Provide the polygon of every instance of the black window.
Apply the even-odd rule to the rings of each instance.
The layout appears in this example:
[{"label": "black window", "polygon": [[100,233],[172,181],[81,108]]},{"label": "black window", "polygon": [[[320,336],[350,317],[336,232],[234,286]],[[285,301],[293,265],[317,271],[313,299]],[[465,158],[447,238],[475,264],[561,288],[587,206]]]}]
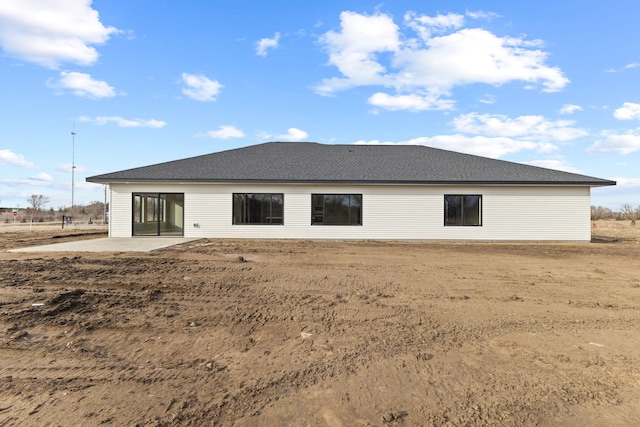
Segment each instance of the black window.
[{"label": "black window", "polygon": [[233,193],[233,224],[283,224],[284,204],[284,198],[283,194],[273,193]]},{"label": "black window", "polygon": [[312,202],[311,225],[362,225],[362,194],[312,194]]},{"label": "black window", "polygon": [[444,195],[444,226],[482,226],[482,195]]}]

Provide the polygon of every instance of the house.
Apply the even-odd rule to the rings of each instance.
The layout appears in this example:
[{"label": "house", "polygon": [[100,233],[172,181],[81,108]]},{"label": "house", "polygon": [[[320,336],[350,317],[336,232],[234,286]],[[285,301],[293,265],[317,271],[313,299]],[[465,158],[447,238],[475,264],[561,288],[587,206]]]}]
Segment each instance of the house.
[{"label": "house", "polygon": [[111,237],[152,236],[174,236],[220,238],[366,239],[392,240],[571,241],[590,241],[590,187],[615,185],[614,181],[421,146],[403,145],[329,145],[305,142],[271,142],[262,144],[90,177],[86,181],[110,185],[110,210],[109,233]]}]

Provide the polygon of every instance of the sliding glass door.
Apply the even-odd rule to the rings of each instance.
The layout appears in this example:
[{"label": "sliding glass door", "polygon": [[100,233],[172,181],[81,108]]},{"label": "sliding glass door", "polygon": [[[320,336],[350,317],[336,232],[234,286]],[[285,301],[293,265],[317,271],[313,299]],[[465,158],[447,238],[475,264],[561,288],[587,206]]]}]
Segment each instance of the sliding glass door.
[{"label": "sliding glass door", "polygon": [[133,193],[133,200],[132,236],[184,236],[184,193]]}]

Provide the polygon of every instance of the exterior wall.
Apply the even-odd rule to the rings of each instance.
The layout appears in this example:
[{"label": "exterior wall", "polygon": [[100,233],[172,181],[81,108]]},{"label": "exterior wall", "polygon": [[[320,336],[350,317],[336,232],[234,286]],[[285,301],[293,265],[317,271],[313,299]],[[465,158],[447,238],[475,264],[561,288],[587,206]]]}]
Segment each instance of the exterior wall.
[{"label": "exterior wall", "polygon": [[[376,185],[325,185],[209,184],[111,184],[111,212],[110,235],[114,237],[131,237],[132,192],[184,192],[184,237],[235,238],[359,239],[400,240],[480,240],[485,241],[508,240],[590,241],[590,188],[583,186],[558,187],[554,186],[470,186]],[[232,225],[232,193],[284,193],[284,225]],[[311,225],[311,193],[363,194],[362,226],[339,226]],[[444,226],[444,194],[482,194],[482,226]]]},{"label": "exterior wall", "polygon": [[109,208],[110,212],[109,217],[109,237],[132,237],[132,195],[131,188],[128,186],[110,184],[110,203]]}]

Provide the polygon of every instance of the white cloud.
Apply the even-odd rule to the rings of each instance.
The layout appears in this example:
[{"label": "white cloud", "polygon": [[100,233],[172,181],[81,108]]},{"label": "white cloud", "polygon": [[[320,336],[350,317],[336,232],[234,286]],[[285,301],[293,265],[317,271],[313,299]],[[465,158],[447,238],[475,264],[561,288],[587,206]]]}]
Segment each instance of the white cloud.
[{"label": "white cloud", "polygon": [[215,80],[211,80],[204,75],[200,75],[185,73],[181,73],[182,81],[185,86],[181,92],[191,99],[201,101],[215,101],[217,96],[222,88],[224,86]]},{"label": "white cloud", "polygon": [[572,166],[571,164],[567,163],[563,160],[553,159],[548,159],[546,160],[538,160],[527,162],[522,162],[525,164],[551,169],[564,171],[572,173],[576,173],[580,174],[584,172]]},{"label": "white cloud", "polygon": [[11,186],[32,186],[53,187],[52,183],[45,181],[41,181],[30,178],[28,179],[19,179],[14,178],[10,179],[6,179],[0,180],[0,183],[7,184]]},{"label": "white cloud", "polygon": [[16,166],[24,168],[33,168],[34,164],[26,160],[23,155],[17,154],[8,149],[2,149],[0,152],[0,163],[8,164],[9,165]]},{"label": "white cloud", "polygon": [[99,116],[94,119],[84,116],[82,116],[78,119],[83,122],[89,122],[101,126],[111,123],[116,123],[119,127],[128,128],[161,128],[165,126],[167,122],[153,119],[148,120],[136,118],[137,119],[126,119],[119,116]]},{"label": "white cloud", "polygon": [[616,181],[618,187],[636,188],[640,187],[640,178],[629,178],[615,177],[609,179]]},{"label": "white cloud", "polygon": [[544,91],[553,92],[561,89],[569,82],[559,69],[545,66],[546,53],[538,49],[541,45],[541,41],[527,41],[521,38],[499,37],[486,30],[477,28],[466,28],[451,34],[429,39],[424,49],[406,49],[397,55],[396,61],[403,73],[397,77],[400,84],[422,86],[429,88],[449,89],[455,86],[477,83],[482,83],[497,86],[513,81],[522,81],[526,83],[534,83],[541,82]]},{"label": "white cloud", "polygon": [[319,38],[329,55],[329,63],[337,67],[344,77],[323,80],[316,88],[317,92],[321,94],[330,94],[338,90],[346,89],[354,86],[391,83],[391,80],[384,76],[385,69],[376,59],[375,53],[396,51],[400,46],[398,26],[394,23],[392,17],[384,14],[367,15],[347,11],[340,13],[341,27],[340,32],[329,31]]},{"label": "white cloud", "polygon": [[[567,141],[587,135],[585,130],[573,127],[574,122],[565,120],[553,121],[548,120],[541,116],[521,116],[514,118],[502,115],[495,115],[470,113],[457,116],[450,123],[456,133],[448,135],[422,136],[399,142],[392,141],[382,142],[376,140],[370,141],[358,141],[357,144],[388,144],[423,145],[494,158],[499,158],[522,151],[534,151],[538,153],[549,153],[559,151],[556,142]],[[572,166],[556,161],[539,161],[547,163],[548,167],[563,170],[570,170]]]},{"label": "white cloud", "polygon": [[57,165],[56,170],[63,172],[68,172],[69,174],[72,170],[74,165],[75,167],[75,172],[78,173],[82,173],[87,171],[87,170],[84,166],[76,165],[78,164],[73,165],[72,163],[63,163],[61,164]]},{"label": "white cloud", "polygon": [[307,139],[308,135],[305,131],[295,128],[289,128],[286,134],[278,135],[275,136],[275,139],[281,141],[291,141],[289,142],[298,141],[303,141]]},{"label": "white cloud", "polygon": [[398,142],[359,141],[354,144],[379,145],[377,144],[394,145],[421,145],[477,155],[494,158],[498,158],[525,150],[534,150],[538,148],[538,144],[528,141],[522,141],[510,138],[502,137],[467,136],[458,134],[459,135],[439,135],[431,137],[418,137],[406,141]]},{"label": "white cloud", "polygon": [[368,100],[369,104],[389,110],[406,110],[413,111],[436,110],[448,110],[453,109],[454,105],[453,101],[449,100],[444,100],[434,94],[421,95],[417,94],[397,95],[391,95],[379,92],[371,96]]},{"label": "white cloud", "polygon": [[478,102],[489,105],[496,103],[496,99],[495,95],[491,94],[486,94],[480,98],[479,97]]},{"label": "white cloud", "polygon": [[540,141],[567,141],[588,135],[588,132],[582,129],[573,127],[575,122],[567,120],[550,121],[541,116],[521,116],[513,118],[503,115],[497,115],[471,113],[460,115],[453,119],[452,124],[457,131],[473,134],[480,134],[491,136],[525,138]]},{"label": "white cloud", "polygon": [[[435,99],[449,96],[453,87],[481,83],[497,86],[514,81],[523,81],[528,89],[540,85],[545,92],[561,91],[569,82],[559,68],[546,65],[548,54],[542,50],[543,44],[540,40],[526,40],[522,37],[500,37],[482,28],[463,28],[464,16],[453,14],[432,16],[420,15],[410,12],[405,15],[405,25],[418,35],[418,39],[402,32],[391,16],[384,14],[365,15],[352,12],[341,12],[340,32],[330,31],[321,36],[320,40],[329,56],[329,64],[336,66],[341,76],[322,80],[314,89],[321,95],[328,95],[357,86],[380,86],[394,88],[395,93],[387,96],[390,101],[402,96],[416,95],[426,99]],[[403,102],[389,102],[381,104],[397,110]],[[408,102],[407,109],[416,110],[414,102]]]},{"label": "white cloud", "polygon": [[273,49],[279,46],[280,33],[276,32],[273,38],[263,38],[259,40],[256,44],[256,54],[260,56],[266,57],[269,49]]},{"label": "white cloud", "polygon": [[50,68],[56,68],[62,63],[66,62],[81,65],[92,65],[97,61],[99,54],[93,46],[107,42],[111,36],[119,32],[117,28],[104,26],[100,21],[99,13],[91,7],[91,0],[1,0],[0,5],[0,43],[5,52],[9,55]]},{"label": "white cloud", "polygon": [[592,146],[588,147],[586,151],[592,153],[605,153],[609,152],[623,154],[629,154],[640,150],[640,129],[635,129],[622,134],[611,131],[606,131],[602,132],[603,139],[597,141]]},{"label": "white cloud", "polygon": [[103,188],[102,184],[93,183],[82,180],[81,180],[75,183],[76,190],[77,189],[84,189],[93,190],[99,188]]},{"label": "white cloud", "polygon": [[481,10],[477,10],[479,11],[468,11],[464,14],[473,19],[482,19],[490,21],[496,18],[499,18],[500,16],[499,14],[492,12],[488,12]]},{"label": "white cloud", "polygon": [[559,111],[560,114],[564,115],[568,114],[572,114],[577,111],[582,111],[583,109],[581,106],[573,104],[565,104]]},{"label": "white cloud", "polygon": [[624,71],[640,67],[640,63],[637,63],[633,62],[635,63],[630,63],[619,69],[612,68],[605,70],[605,72],[610,73],[624,72]]},{"label": "white cloud", "polygon": [[115,96],[115,91],[113,87],[109,86],[106,82],[102,81],[94,80],[89,74],[77,72],[61,72],[59,81],[49,83],[50,87],[62,89],[67,89],[77,96],[95,99]]},{"label": "white cloud", "polygon": [[600,205],[610,207],[614,209],[618,209],[626,204],[638,205],[638,192],[640,189],[640,177],[606,177],[608,179],[616,182],[616,185],[612,187],[597,187],[592,189],[591,199],[592,201],[592,205]]},{"label": "white cloud", "polygon": [[241,138],[245,136],[242,130],[230,125],[220,125],[218,130],[212,131],[207,132],[206,135],[212,138],[216,139],[220,139]]},{"label": "white cloud", "polygon": [[464,16],[462,15],[451,13],[444,15],[439,14],[433,17],[426,15],[418,15],[414,12],[407,12],[404,17],[405,22],[407,26],[415,31],[420,37],[424,41],[428,40],[433,34],[442,33],[450,29],[457,29],[462,27],[464,23]]},{"label": "white cloud", "polygon": [[42,172],[28,178],[32,179],[30,180],[47,182],[53,181],[53,176],[52,178],[49,174]]},{"label": "white cloud", "polygon": [[619,120],[634,120],[632,119],[640,120],[640,104],[637,103],[625,102],[622,107],[618,108],[614,111],[614,117]]}]

